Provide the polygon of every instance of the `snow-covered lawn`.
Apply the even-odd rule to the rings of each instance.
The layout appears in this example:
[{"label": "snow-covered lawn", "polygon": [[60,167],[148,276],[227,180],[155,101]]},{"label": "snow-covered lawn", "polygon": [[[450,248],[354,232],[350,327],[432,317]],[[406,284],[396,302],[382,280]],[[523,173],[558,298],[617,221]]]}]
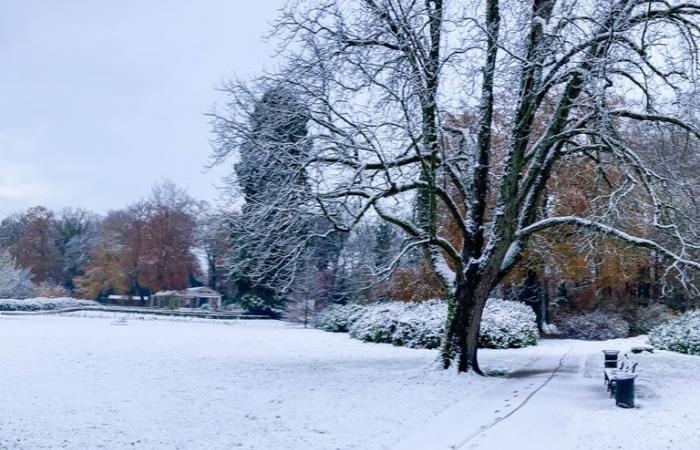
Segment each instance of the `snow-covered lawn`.
[{"label": "snow-covered lawn", "polygon": [[483,351],[483,365],[493,372],[513,372],[512,377],[459,376],[433,369],[436,351],[399,348],[384,344],[366,344],[338,334],[300,328],[276,321],[211,322],[194,320],[141,320],[131,316],[126,326],[114,325],[114,314],[91,313],[98,317],[58,316],[0,316],[0,449],[236,449],[438,449],[445,448],[518,449],[697,449],[700,439],[700,358],[664,352],[639,356],[638,409],[620,410],[606,395],[602,380],[602,347],[628,349],[636,339],[598,343],[544,340],[535,348]]}]

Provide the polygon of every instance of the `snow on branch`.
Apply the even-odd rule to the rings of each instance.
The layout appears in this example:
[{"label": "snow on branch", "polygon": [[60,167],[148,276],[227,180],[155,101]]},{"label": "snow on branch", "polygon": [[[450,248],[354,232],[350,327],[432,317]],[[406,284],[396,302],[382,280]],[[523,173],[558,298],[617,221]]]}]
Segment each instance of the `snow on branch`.
[{"label": "snow on branch", "polygon": [[646,121],[668,123],[677,126],[694,135],[695,137],[700,138],[700,129],[689,123],[678,118],[670,116],[657,114],[644,114],[626,110],[613,110],[608,113],[612,116],[616,116],[623,117],[640,121]]},{"label": "snow on branch", "polygon": [[636,246],[653,250],[665,256],[678,264],[700,270],[700,262],[694,261],[677,254],[656,242],[651,240],[634,236],[623,231],[605,224],[598,222],[574,216],[563,216],[561,217],[553,217],[541,220],[521,229],[517,231],[516,236],[519,238],[524,238],[542,230],[562,225],[570,225],[590,229],[616,238],[622,241]]}]

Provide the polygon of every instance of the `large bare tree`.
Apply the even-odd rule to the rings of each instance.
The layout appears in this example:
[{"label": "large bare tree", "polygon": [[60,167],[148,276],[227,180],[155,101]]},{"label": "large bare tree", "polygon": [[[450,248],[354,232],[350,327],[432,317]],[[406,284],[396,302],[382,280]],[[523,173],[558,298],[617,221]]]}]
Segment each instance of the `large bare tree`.
[{"label": "large bare tree", "polygon": [[[249,82],[228,83],[228,106],[214,115],[216,161],[222,161],[255,138],[251,118],[265,91],[280,85],[300,96],[309,131],[299,143],[304,152],[277,145],[260,146],[260,156],[286,150],[306,179],[305,205],[293,208],[329,219],[337,231],[350,231],[365,220],[379,218],[400,228],[408,238],[386,270],[396,267],[403,256],[422,251],[444,286],[450,304],[442,355],[444,366],[479,371],[476,354],[482,310],[491,291],[518,262],[531,237],[540,231],[562,227],[597,233],[654,251],[678,273],[698,270],[698,242],[676,225],[678,210],[659,193],[667,181],[653,166],[654,160],[639,152],[629,134],[631,123],[678,128],[697,146],[700,132],[687,113],[699,80],[697,39],[700,35],[700,4],[679,0],[484,0],[480,1],[406,0],[321,0],[292,3],[278,21],[273,33],[281,38],[281,68]],[[553,216],[544,204],[550,179],[563,165],[589,171],[602,181],[607,208],[587,216]],[[632,209],[655,228],[658,240],[634,233],[619,219]],[[284,239],[267,224],[250,237],[264,249],[266,239]],[[444,233],[444,214],[457,226],[459,242]],[[277,265],[301,255],[297,252],[278,256]],[[282,195],[269,208],[284,208]]]}]

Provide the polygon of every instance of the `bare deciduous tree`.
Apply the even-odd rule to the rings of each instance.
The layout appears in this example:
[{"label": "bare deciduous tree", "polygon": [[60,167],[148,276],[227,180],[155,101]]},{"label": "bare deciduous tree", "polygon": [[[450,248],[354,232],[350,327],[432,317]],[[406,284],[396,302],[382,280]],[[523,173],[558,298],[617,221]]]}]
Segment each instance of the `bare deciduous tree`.
[{"label": "bare deciduous tree", "polygon": [[[296,3],[279,19],[274,34],[284,37],[281,55],[286,59],[281,69],[248,83],[231,83],[226,87],[230,101],[224,113],[215,114],[216,160],[221,161],[255,138],[254,115],[264,92],[274,86],[283,86],[300,98],[309,132],[292,146],[267,146],[267,152],[285,152],[306,180],[303,207],[283,182],[274,201],[261,206],[262,217],[290,220],[288,215],[271,212],[299,210],[326,218],[337,231],[349,231],[369,217],[378,217],[400,228],[408,237],[386,270],[396,267],[402,257],[420,248],[443,284],[450,305],[442,354],[444,366],[478,370],[477,345],[482,312],[490,292],[517,263],[533,234],[562,226],[599,234],[654,251],[679,273],[700,268],[697,240],[677,226],[678,210],[659,193],[666,180],[638,150],[627,132],[631,123],[676,127],[697,145],[700,132],[688,119],[682,95],[696,88],[700,6],[693,2],[644,0],[484,0],[479,2],[386,0],[321,0]],[[593,170],[605,184],[606,210],[585,216],[553,216],[542,206],[550,178],[563,166]],[[659,231],[654,238],[637,235],[619,220],[633,208]],[[283,225],[268,223],[250,237],[260,247],[286,238]],[[459,242],[447,239],[438,219],[444,212],[458,226]],[[300,252],[274,255],[277,266],[291,267]],[[467,110],[475,119],[470,127],[458,119]],[[285,198],[294,198],[294,207],[285,204]],[[276,270],[271,263],[260,272]],[[414,214],[405,214],[414,205]]]}]

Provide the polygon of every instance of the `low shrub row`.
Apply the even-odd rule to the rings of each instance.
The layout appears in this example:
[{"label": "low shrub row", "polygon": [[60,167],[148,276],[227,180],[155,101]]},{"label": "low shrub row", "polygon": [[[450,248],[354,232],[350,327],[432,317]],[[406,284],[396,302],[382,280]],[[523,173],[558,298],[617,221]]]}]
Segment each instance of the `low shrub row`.
[{"label": "low shrub row", "polygon": [[629,336],[630,327],[628,322],[619,315],[614,313],[598,311],[588,312],[589,313],[567,315],[558,319],[556,323],[557,336],[563,338],[590,340],[604,340],[618,338],[623,338]]},{"label": "low shrub row", "polygon": [[[391,343],[395,345],[416,348],[436,348],[440,346],[447,314],[447,303],[441,300],[430,300],[420,303],[388,302],[364,306],[356,305],[332,306],[326,309],[316,317],[316,327],[327,331],[338,332],[348,332],[352,337],[368,342]],[[490,299],[485,307],[481,329],[480,346],[487,348],[514,348],[537,344],[539,337],[535,315],[531,308],[522,303],[497,299]]]},{"label": "low shrub row", "polygon": [[[421,303],[390,302],[368,305],[337,305],[329,307],[315,317],[316,328],[333,332],[348,332],[352,337],[368,342],[387,343],[414,348],[436,348],[440,346],[447,314],[447,302],[440,300],[431,300]],[[631,329],[636,333],[648,332],[649,342],[657,348],[691,354],[700,355],[700,309],[673,317],[662,304],[645,308],[641,308],[632,315],[629,322],[617,313],[599,311],[559,317],[555,326],[557,337],[590,340],[602,340],[628,337]],[[482,321],[479,346],[483,348],[517,348],[536,344],[539,338],[535,315],[531,308],[523,303],[490,298],[485,308]]]},{"label": "low shrub row", "polygon": [[636,309],[630,318],[630,332],[634,334],[648,334],[652,329],[670,321],[674,316],[670,314],[667,306],[663,304],[654,304],[650,306]]},{"label": "low shrub row", "polygon": [[555,323],[556,329],[555,336],[562,338],[593,340],[602,340],[627,337],[633,335],[646,334],[652,329],[671,320],[674,316],[670,314],[667,307],[662,304],[655,304],[647,307],[639,307],[632,310],[625,311],[621,314],[608,311],[596,311],[585,313],[576,313],[560,314]]},{"label": "low shrub row", "polygon": [[50,298],[38,297],[40,298],[20,299],[0,299],[0,311],[36,311],[55,310],[74,307],[89,306],[99,306],[99,303],[91,300],[81,300],[67,297],[61,298]]},{"label": "low shrub row", "polygon": [[650,343],[657,348],[667,350],[696,355],[700,355],[700,310],[694,310],[678,316],[665,323],[654,328],[650,331],[648,335]]}]

